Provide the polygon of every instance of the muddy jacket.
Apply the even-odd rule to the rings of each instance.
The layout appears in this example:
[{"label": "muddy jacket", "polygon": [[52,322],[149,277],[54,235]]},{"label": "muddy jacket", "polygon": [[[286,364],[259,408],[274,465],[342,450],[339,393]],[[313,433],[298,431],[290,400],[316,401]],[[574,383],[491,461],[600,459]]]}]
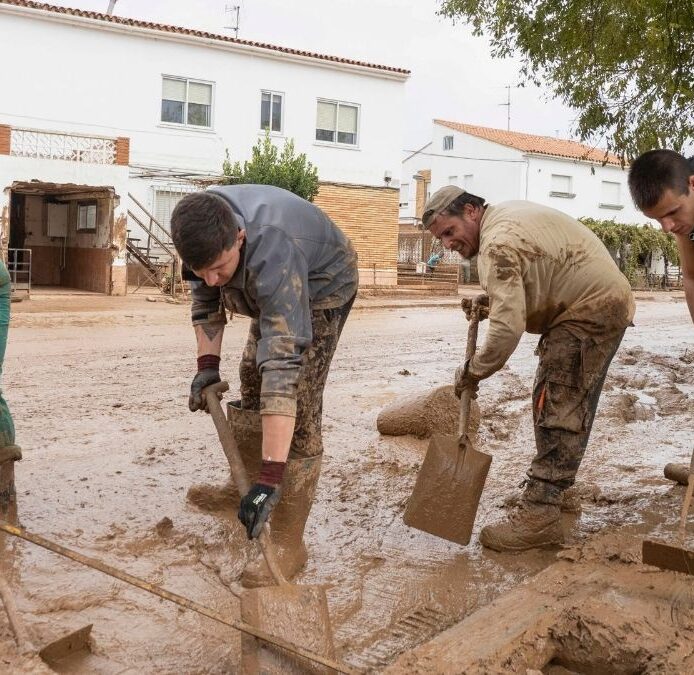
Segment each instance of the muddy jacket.
[{"label": "muddy jacket", "polygon": [[551,208],[525,201],[511,201],[487,207],[481,222],[480,247],[477,261],[481,285],[490,297],[490,322],[485,344],[468,365],[470,374],[479,379],[487,377],[502,367],[515,349],[524,331],[543,334],[560,325],[579,337],[591,337],[598,342],[629,326],[636,310],[630,286],[602,243],[586,226],[565,214]]},{"label": "muddy jacket", "polygon": [[287,191],[264,184],[215,187],[210,190],[229,203],[240,227],[247,232],[238,270],[224,287],[209,287],[201,280],[192,283],[192,319],[194,325],[226,323],[226,310],[259,319],[260,335],[257,345],[257,364],[262,377],[261,412],[296,416],[296,388],[302,353],[312,342],[311,310],[341,307],[355,295],[358,286],[357,256],[349,240],[318,207]]}]

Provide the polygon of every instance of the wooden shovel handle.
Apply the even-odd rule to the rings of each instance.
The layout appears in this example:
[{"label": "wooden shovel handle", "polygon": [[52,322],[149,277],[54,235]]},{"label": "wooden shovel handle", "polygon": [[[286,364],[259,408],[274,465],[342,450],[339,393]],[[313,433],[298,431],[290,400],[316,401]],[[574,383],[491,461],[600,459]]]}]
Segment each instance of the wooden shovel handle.
[{"label": "wooden shovel handle", "polygon": [[[471,315],[468,330],[465,361],[467,363],[472,357],[476,351],[480,314],[480,309],[481,299],[486,296],[481,295],[474,298],[472,302]],[[462,449],[467,443],[467,436],[472,396],[472,392],[470,388],[465,388],[461,394],[460,403],[460,410],[458,434],[459,436],[459,444]]]},{"label": "wooden shovel handle", "polygon": [[[239,491],[241,497],[245,496],[250,488],[250,484],[243,461],[241,457],[234,437],[222,408],[221,402],[218,394],[226,392],[229,388],[228,382],[219,382],[204,389],[203,394],[206,398],[208,410],[214,422],[219,438],[228,461],[233,479]],[[289,585],[280,568],[275,551],[269,536],[269,530],[266,522],[258,538],[259,544],[269,569],[276,583],[281,586]]]},{"label": "wooden shovel handle", "polygon": [[683,502],[680,520],[679,533],[681,539],[684,541],[686,529],[686,523],[694,489],[694,452],[693,450],[690,464],[688,482],[687,488]]}]

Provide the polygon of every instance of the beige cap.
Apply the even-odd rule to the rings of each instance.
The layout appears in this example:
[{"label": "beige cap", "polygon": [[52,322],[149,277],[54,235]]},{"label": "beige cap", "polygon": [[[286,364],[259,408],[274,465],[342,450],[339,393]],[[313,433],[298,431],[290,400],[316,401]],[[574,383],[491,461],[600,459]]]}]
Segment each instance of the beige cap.
[{"label": "beige cap", "polygon": [[454,185],[449,185],[437,190],[427,201],[424,207],[422,222],[424,227],[428,228],[441,211],[445,210],[453,201],[466,192],[464,189]]}]

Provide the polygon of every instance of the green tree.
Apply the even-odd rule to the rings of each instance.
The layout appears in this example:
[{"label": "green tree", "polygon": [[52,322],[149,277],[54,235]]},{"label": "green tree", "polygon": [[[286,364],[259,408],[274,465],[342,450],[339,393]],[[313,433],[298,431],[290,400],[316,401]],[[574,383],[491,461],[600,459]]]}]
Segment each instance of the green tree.
[{"label": "green tree", "polygon": [[224,184],[261,184],[272,185],[286,189],[311,202],[318,192],[318,179],[317,168],[309,161],[304,153],[296,155],[293,139],[287,139],[281,153],[271,140],[269,132],[253,147],[250,161],[232,163],[227,149],[223,168]]},{"label": "green tree", "polygon": [[494,57],[505,57],[515,54],[520,56],[522,81],[547,86],[558,97],[578,112],[577,131],[582,140],[604,145],[626,161],[653,147],[669,147],[679,151],[694,134],[694,0],[442,0],[440,14],[472,25],[475,33],[490,38]]}]

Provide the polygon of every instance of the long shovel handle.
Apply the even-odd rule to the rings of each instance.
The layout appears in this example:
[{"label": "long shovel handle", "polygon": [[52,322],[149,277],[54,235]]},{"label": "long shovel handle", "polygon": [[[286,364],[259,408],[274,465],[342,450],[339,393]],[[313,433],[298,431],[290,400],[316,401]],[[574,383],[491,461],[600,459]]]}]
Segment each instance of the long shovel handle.
[{"label": "long shovel handle", "polygon": [[37,651],[31,642],[25,625],[19,615],[12,592],[7,582],[4,577],[0,576],[0,597],[5,608],[6,613],[20,651],[24,653]]},{"label": "long shovel handle", "polygon": [[[470,320],[468,330],[465,361],[470,360],[476,351],[479,323],[479,314],[480,298],[484,296],[479,296],[473,299]],[[459,428],[458,427],[459,443],[460,448],[464,448],[467,443],[467,431],[468,427],[472,396],[472,392],[470,388],[465,388],[461,394],[460,403]]]},{"label": "long shovel handle", "polygon": [[[207,406],[214,423],[225,454],[229,463],[232,476],[242,498],[250,490],[250,484],[243,461],[241,457],[234,437],[222,408],[219,395],[229,390],[228,382],[220,382],[204,389],[203,393],[207,402]],[[269,536],[268,526],[265,524],[258,538],[260,547],[272,576],[277,584],[281,586],[289,585],[280,568],[275,551]]]},{"label": "long shovel handle", "polygon": [[694,489],[694,452],[693,450],[690,464],[688,482],[686,493],[684,498],[680,520],[679,533],[681,539],[684,541],[686,529],[686,523]]}]

